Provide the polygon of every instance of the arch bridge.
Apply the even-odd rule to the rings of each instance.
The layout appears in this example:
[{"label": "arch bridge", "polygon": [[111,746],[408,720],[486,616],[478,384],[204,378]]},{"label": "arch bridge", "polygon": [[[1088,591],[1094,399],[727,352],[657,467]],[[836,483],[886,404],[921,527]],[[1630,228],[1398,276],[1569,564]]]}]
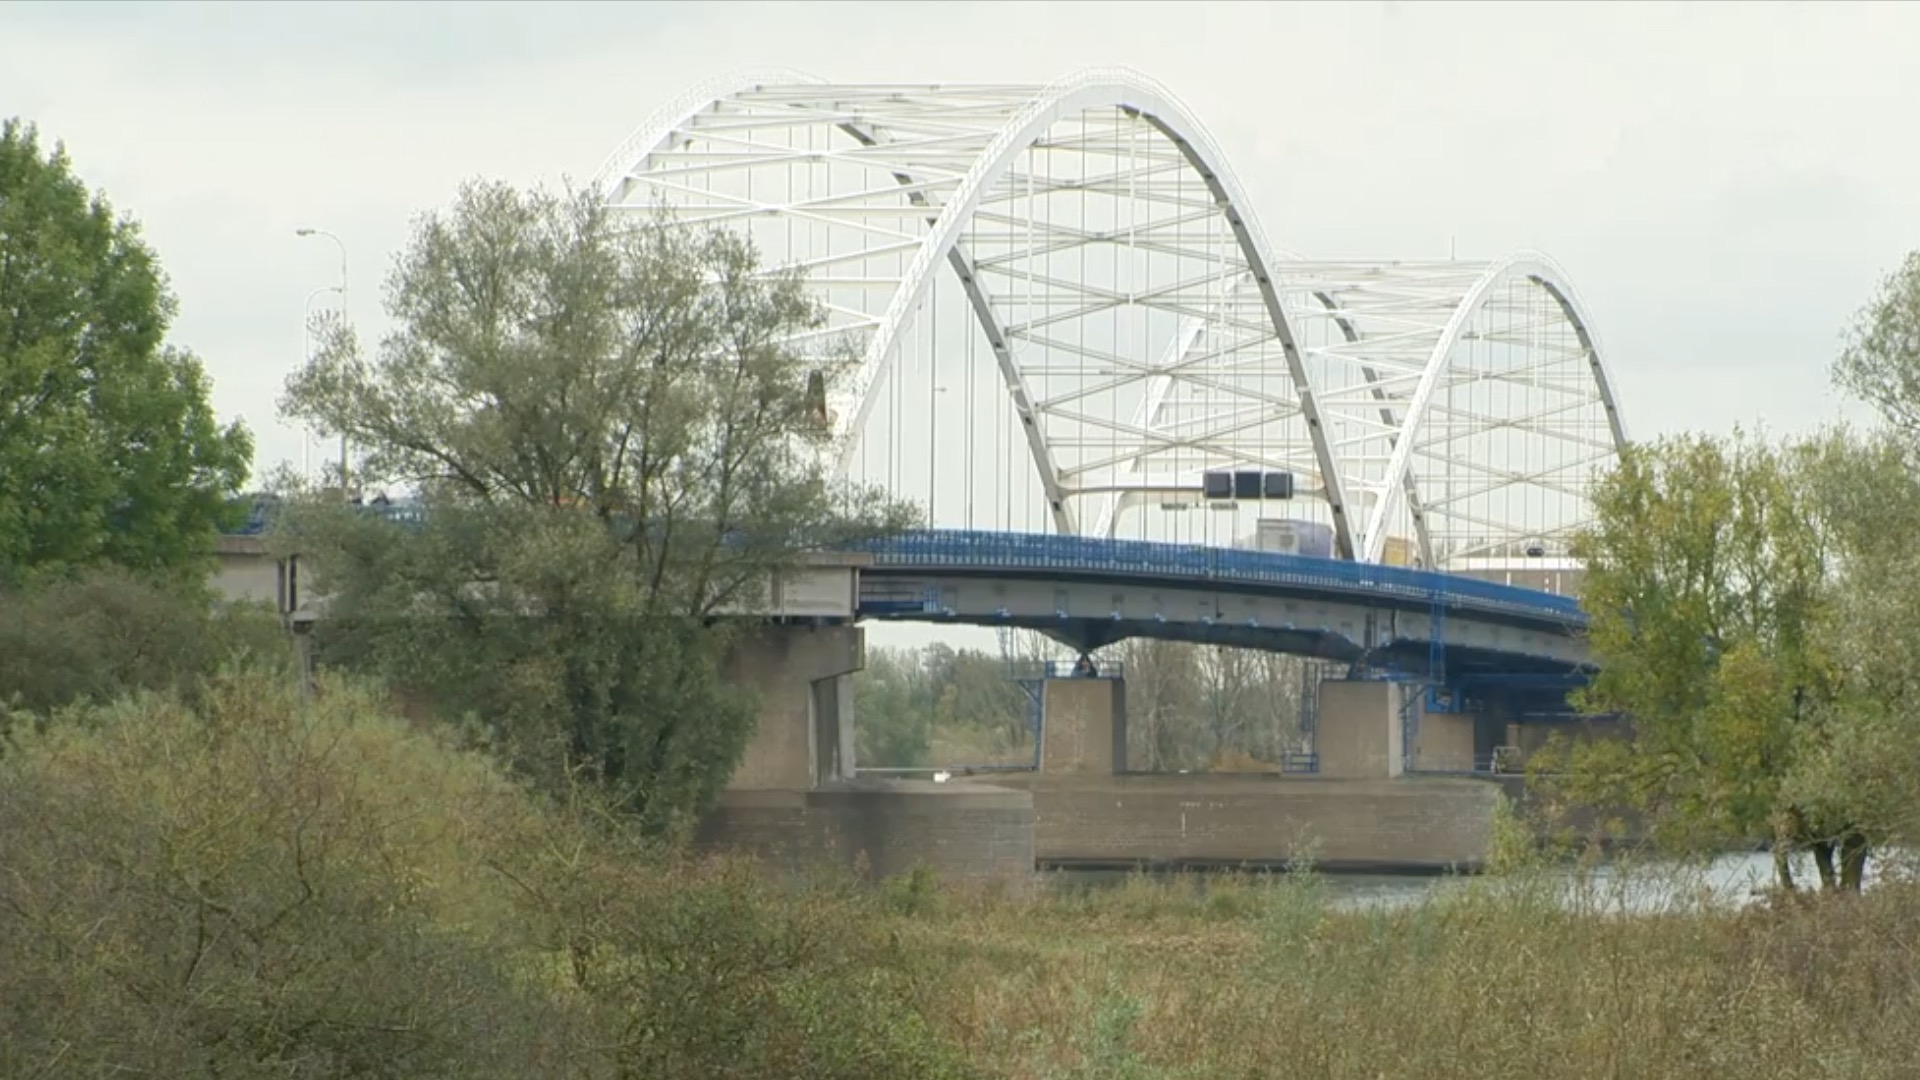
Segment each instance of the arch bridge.
[{"label": "arch bridge", "polygon": [[[1627,441],[1605,351],[1591,316],[1562,268],[1528,251],[1493,260],[1321,261],[1276,246],[1221,147],[1194,115],[1159,84],[1129,70],[1092,69],[1043,85],[838,84],[788,70],[721,77],[661,109],[612,154],[594,184],[608,205],[676,224],[736,228],[752,239],[768,267],[804,270],[826,320],[791,345],[831,371],[835,464],[844,475],[880,482],[928,507],[928,527],[1025,531],[1233,546],[1281,533],[1260,523],[1280,518],[1293,540],[1338,558],[1501,576],[1503,568],[1564,566],[1571,534],[1589,518],[1589,487]],[[1205,495],[1205,474],[1236,471],[1291,474],[1291,500],[1218,500]]]}]

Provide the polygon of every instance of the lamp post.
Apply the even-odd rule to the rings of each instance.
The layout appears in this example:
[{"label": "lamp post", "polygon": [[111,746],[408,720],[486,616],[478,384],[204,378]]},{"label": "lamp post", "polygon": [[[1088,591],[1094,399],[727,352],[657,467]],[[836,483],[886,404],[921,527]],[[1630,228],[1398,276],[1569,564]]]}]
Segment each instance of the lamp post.
[{"label": "lamp post", "polygon": [[[305,316],[303,327],[303,353],[306,363],[311,364],[313,355],[311,329],[314,300],[323,294],[331,292],[338,293],[343,292],[339,286],[326,286],[312,290],[308,295],[304,307]],[[303,476],[311,477],[311,444],[312,432],[309,428],[303,434]]]},{"label": "lamp post", "polygon": [[[331,240],[339,251],[340,259],[340,282],[338,288],[343,319],[350,319],[349,306],[347,251],[343,241],[333,233],[308,227],[295,229],[295,235],[301,238],[319,236]],[[347,495],[348,481],[348,439],[344,432],[340,435],[340,465],[343,497]]]}]

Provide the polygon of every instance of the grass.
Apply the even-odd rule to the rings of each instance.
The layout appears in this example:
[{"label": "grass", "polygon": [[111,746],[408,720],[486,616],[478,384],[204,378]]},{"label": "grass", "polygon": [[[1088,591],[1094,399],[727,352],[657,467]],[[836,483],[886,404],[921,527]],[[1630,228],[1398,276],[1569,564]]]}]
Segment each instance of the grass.
[{"label": "grass", "polygon": [[736,860],[688,859],[645,850],[591,809],[536,799],[484,761],[387,717],[373,696],[332,685],[308,706],[270,683],[221,680],[191,706],[159,697],[127,701],[14,733],[0,772],[0,1077],[136,1074],[304,1077],[845,1077],[1169,1078],[1913,1077],[1920,1030],[1920,887],[1891,880],[1858,897],[1822,897],[1722,911],[1685,902],[1621,915],[1631,876],[1567,890],[1562,871],[1457,881],[1404,908],[1355,910],[1331,904],[1325,880],[1309,872],[1268,877],[1131,878],[1109,888],[955,886],[919,872],[869,888],[844,880],[779,882]]},{"label": "grass", "polygon": [[1681,910],[1629,916],[1600,913],[1617,894],[1568,896],[1549,879],[1524,876],[1438,891],[1426,902],[1393,910],[1333,911],[1313,877],[1211,882],[1203,891],[1181,881],[1134,880],[1111,890],[1023,899],[960,896],[889,928],[921,963],[942,973],[935,1013],[969,1060],[993,1063],[994,1075],[1022,1078],[1085,1076],[1180,1077],[1268,1076],[1369,1077],[1912,1076],[1920,1032],[1920,891],[1896,883],[1864,895],[1744,911]]}]

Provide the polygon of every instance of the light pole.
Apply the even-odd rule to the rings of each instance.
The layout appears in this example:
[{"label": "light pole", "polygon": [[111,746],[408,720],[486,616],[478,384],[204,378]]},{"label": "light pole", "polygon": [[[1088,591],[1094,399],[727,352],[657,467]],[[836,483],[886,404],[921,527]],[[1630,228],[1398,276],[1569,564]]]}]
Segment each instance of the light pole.
[{"label": "light pole", "polygon": [[[308,227],[302,227],[295,230],[296,236],[303,237],[321,236],[331,240],[338,249],[340,257],[340,282],[338,286],[343,321],[350,319],[349,304],[347,251],[343,241],[333,233]],[[340,464],[343,498],[347,496],[348,482],[348,441],[344,431],[340,437]]]},{"label": "light pole", "polygon": [[[325,286],[311,291],[307,296],[304,308],[305,316],[303,327],[303,353],[306,363],[310,365],[313,359],[311,328],[314,300],[325,293],[339,293],[343,290],[338,286]],[[303,432],[303,475],[311,479],[311,450],[312,432],[310,428]]]}]

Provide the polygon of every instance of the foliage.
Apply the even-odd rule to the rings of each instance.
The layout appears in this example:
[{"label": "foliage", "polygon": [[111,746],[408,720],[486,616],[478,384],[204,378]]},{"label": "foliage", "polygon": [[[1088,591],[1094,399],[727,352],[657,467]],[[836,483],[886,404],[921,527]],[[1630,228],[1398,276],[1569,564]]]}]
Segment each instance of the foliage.
[{"label": "foliage", "polygon": [[[1632,450],[1596,497],[1597,521],[1578,548],[1588,563],[1583,594],[1595,656],[1603,668],[1580,702],[1589,712],[1625,714],[1631,721],[1632,739],[1561,747],[1532,763],[1537,779],[1576,801],[1641,810],[1660,841],[1695,848],[1771,837],[1778,851],[1810,850],[1825,887],[1858,890],[1870,850],[1920,838],[1920,731],[1914,681],[1920,646],[1911,622],[1914,572],[1920,564],[1920,475],[1902,438],[1836,431],[1776,446],[1745,439],[1677,438]],[[1784,857],[1778,864],[1782,886],[1793,886]]]},{"label": "foliage", "polygon": [[[1631,449],[1595,494],[1595,524],[1577,541],[1576,554],[1587,562],[1582,600],[1590,618],[1591,646],[1601,670],[1578,702],[1587,712],[1631,717],[1631,740],[1578,747],[1535,763],[1537,772],[1562,771],[1561,785],[1581,801],[1622,804],[1645,813],[1658,838],[1673,845],[1708,846],[1771,836],[1784,847],[1824,843],[1827,835],[1782,788],[1799,754],[1814,738],[1839,687],[1826,627],[1836,553],[1819,503],[1813,456],[1805,446],[1779,448],[1738,434],[1730,440],[1683,436]],[[1833,830],[1851,835],[1858,826],[1835,821]]]},{"label": "foliage", "polygon": [[1284,875],[1133,876],[1120,883],[989,899],[959,894],[938,913],[899,920],[896,931],[932,982],[941,1026],[997,1075],[1024,1078],[1121,1075],[1164,1077],[1613,1077],[1778,1075],[1888,1078],[1903,1075],[1920,1029],[1914,951],[1886,946],[1920,929],[1920,894],[1908,883],[1884,884],[1844,903],[1706,907],[1682,901],[1690,876],[1565,879],[1523,870],[1510,878],[1439,882],[1419,899],[1394,903],[1339,898],[1340,887]]},{"label": "foliage", "polygon": [[[920,650],[870,648],[865,669],[855,675],[857,734],[856,760],[867,765],[902,767],[1013,762],[1032,759],[1031,734],[1027,726],[1027,696],[1004,660],[983,652],[936,643]],[[976,754],[968,760],[933,760],[936,733],[942,736],[942,752]]]},{"label": "foliage", "polygon": [[156,582],[109,565],[68,578],[43,579],[13,590],[0,590],[0,707],[45,715],[72,703],[107,701],[138,690],[192,690],[197,682],[237,655],[261,664],[290,661],[290,646],[274,612],[250,605],[215,607],[203,585]]},{"label": "foliage", "polygon": [[162,695],[85,708],[86,717],[26,735],[0,765],[0,1063],[0,1074],[350,1077],[887,1076],[1513,1076],[1901,1076],[1920,1033],[1915,951],[1889,946],[1920,934],[1920,892],[1894,880],[1844,904],[1620,909],[1645,883],[1554,882],[1522,867],[1511,878],[1444,883],[1412,905],[1337,904],[1316,875],[1131,878],[1116,887],[991,891],[936,885],[920,873],[877,891],[834,879],[779,883],[734,860],[691,861],[655,850],[590,787],[559,801],[535,797],[489,762],[391,717],[374,691],[328,676],[304,704],[288,680],[233,671],[212,679],[199,708]]},{"label": "foliage", "polygon": [[9,1036],[0,1047],[0,1075],[96,1075],[125,1069],[171,1075],[395,1076],[506,1076],[493,1062],[511,1037],[493,1008],[508,995],[507,973],[490,969],[475,947],[436,925],[448,898],[477,883],[460,856],[513,808],[509,792],[476,761],[447,762],[398,730],[354,716],[369,703],[331,694],[326,712],[308,719],[291,702],[288,680],[225,681],[202,713],[163,697],[119,702],[29,740],[0,767],[0,862],[13,872],[0,876],[0,1004]]},{"label": "foliage", "polygon": [[1920,541],[1920,469],[1908,438],[1885,431],[1864,438],[1836,432],[1810,445],[1808,482],[1815,486],[1837,564],[1821,630],[1833,659],[1836,690],[1818,722],[1805,730],[1784,788],[1815,834],[1840,847],[1842,883],[1852,888],[1863,869],[1865,845],[1908,844],[1920,838],[1920,674],[1920,633],[1911,614],[1920,603]]},{"label": "foliage", "polygon": [[953,1057],[904,992],[872,899],[832,886],[795,895],[736,863],[693,864],[655,855],[589,795],[564,808],[530,796],[481,756],[457,751],[387,716],[379,695],[349,682],[323,678],[313,705],[303,705],[289,680],[234,670],[214,680],[201,709],[156,695],[90,709],[85,719],[22,738],[22,751],[0,761],[0,1048],[0,1075],[94,1075],[128,1070],[175,1076],[408,1077],[957,1075]]},{"label": "foliage", "polygon": [[1777,446],[1745,439],[1680,438],[1633,449],[1600,488],[1596,524],[1580,542],[1588,564],[1583,599],[1601,672],[1584,699],[1588,710],[1626,713],[1635,731],[1631,742],[1563,749],[1535,762],[1536,773],[1561,773],[1553,785],[1586,802],[1619,802],[1645,811],[1663,838],[1713,842],[1772,834],[1782,886],[1793,886],[1785,853],[1796,848],[1811,849],[1823,886],[1853,890],[1861,887],[1870,850],[1920,840],[1920,699],[1914,691],[1920,648],[1912,620],[1920,558],[1920,467],[1911,445],[1920,424],[1920,253],[1915,253],[1859,314],[1834,369],[1836,381],[1877,408],[1891,429],[1863,435],[1841,428]]},{"label": "foliage", "polygon": [[1920,251],[1915,251],[1885,280],[1877,294],[1858,315],[1848,335],[1847,344],[1835,366],[1836,382],[1872,405],[1898,430],[1910,436],[1920,430]]},{"label": "foliage", "polygon": [[1125,665],[1130,766],[1141,771],[1216,770],[1257,762],[1272,765],[1303,744],[1301,692],[1318,673],[1313,662],[1292,656],[1219,646],[1204,646],[1136,638],[1116,646],[1111,653]]},{"label": "foliage", "polygon": [[602,784],[657,834],[683,834],[738,762],[753,724],[754,703],[716,669],[741,621],[711,619],[730,604],[751,609],[773,570],[792,565],[806,549],[846,543],[901,527],[908,514],[873,491],[834,484],[818,451],[822,433],[808,375],[841,375],[833,356],[805,357],[790,342],[824,323],[797,274],[762,270],[751,247],[733,233],[623,224],[595,199],[470,184],[447,213],[425,216],[387,285],[387,308],[399,327],[368,360],[347,326],[324,322],[316,359],[288,382],[285,411],[326,431],[344,433],[360,455],[351,473],[364,485],[412,485],[428,514],[417,527],[395,530],[298,491],[281,542],[309,553],[331,608],[321,631],[323,656],[392,678],[453,715],[470,715],[529,773],[556,791],[577,771]]},{"label": "foliage", "polygon": [[867,765],[891,767],[918,767],[927,765],[933,741],[934,703],[938,696],[925,677],[925,669],[913,651],[869,647],[864,668],[854,675],[856,730],[856,761]]},{"label": "foliage", "polygon": [[[1303,743],[1301,692],[1317,673],[1312,662],[1295,657],[1243,649],[1137,639],[1106,649],[1101,662],[1122,664],[1127,680],[1130,766],[1139,771],[1270,771],[1286,752]],[[1041,661],[1062,659],[1058,649],[1030,640],[1021,642],[1019,656],[1003,657],[936,644],[920,649],[869,649],[866,669],[856,675],[857,760],[867,766],[1018,764],[1033,760],[1027,694],[1017,680],[1036,674]]]},{"label": "foliage", "polygon": [[253,442],[241,424],[218,425],[209,402],[209,386],[197,358],[163,341],[177,308],[154,255],[131,220],[116,217],[103,195],[89,195],[61,146],[43,154],[35,128],[10,119],[0,126],[0,581],[109,563],[149,572],[197,569],[210,558],[209,542],[250,467]]}]

